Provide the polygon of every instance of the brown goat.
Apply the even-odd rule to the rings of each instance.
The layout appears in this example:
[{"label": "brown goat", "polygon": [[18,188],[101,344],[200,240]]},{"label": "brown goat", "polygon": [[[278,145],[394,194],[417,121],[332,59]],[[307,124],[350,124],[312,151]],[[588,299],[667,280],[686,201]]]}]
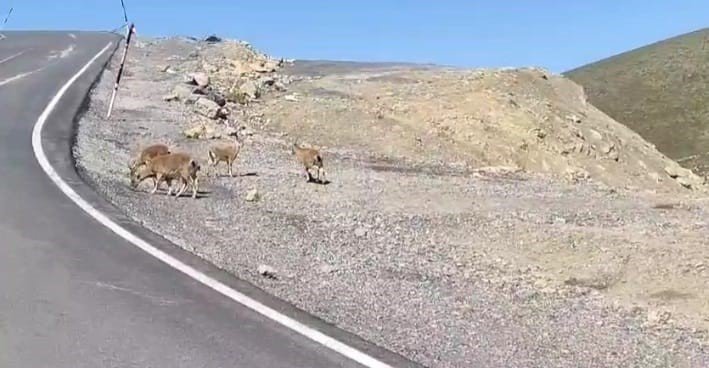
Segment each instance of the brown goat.
[{"label": "brown goat", "polygon": [[322,182],[324,181],[325,171],[322,156],[318,149],[299,146],[295,141],[291,147],[291,154],[295,155],[296,160],[303,166],[305,175],[308,182],[313,179],[312,175],[310,171],[313,168],[317,168],[317,181]]},{"label": "brown goat", "polygon": [[212,167],[216,167],[220,162],[224,161],[228,168],[228,173],[230,177],[233,177],[232,167],[243,145],[243,140],[239,138],[239,132],[237,130],[233,137],[233,142],[222,142],[214,144],[209,148],[208,155],[209,161]]},{"label": "brown goat", "polygon": [[164,144],[159,143],[153,144],[146,147],[141,151],[137,158],[130,161],[128,165],[130,172],[131,177],[137,168],[145,164],[155,157],[162,155],[170,154],[171,152],[168,146]]},{"label": "brown goat", "polygon": [[172,194],[172,181],[177,180],[183,184],[180,190],[175,194],[177,198],[184,193],[188,185],[192,185],[192,198],[196,198],[198,187],[198,178],[197,174],[201,167],[197,161],[192,158],[189,154],[183,153],[170,153],[170,154],[158,156],[149,161],[144,165],[136,169],[131,176],[131,187],[135,188],[143,181],[148,178],[154,178],[154,185],[151,194],[154,194],[163,180],[167,182],[168,188],[167,196]]}]

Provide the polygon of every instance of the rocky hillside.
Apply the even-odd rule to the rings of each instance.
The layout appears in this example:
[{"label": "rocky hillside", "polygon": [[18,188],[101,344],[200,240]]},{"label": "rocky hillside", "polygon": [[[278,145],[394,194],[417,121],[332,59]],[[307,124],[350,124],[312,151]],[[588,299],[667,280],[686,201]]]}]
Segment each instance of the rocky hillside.
[{"label": "rocky hillside", "polygon": [[637,132],[668,156],[703,175],[709,173],[709,93],[707,87],[709,80],[709,28],[658,42],[630,51],[566,72],[566,76],[582,85],[586,90],[590,102],[614,118]]},{"label": "rocky hillside", "polygon": [[179,83],[165,99],[190,106],[197,113],[186,133],[192,137],[215,138],[232,123],[244,123],[251,127],[287,133],[293,137],[332,150],[349,145],[363,149],[378,157],[412,162],[444,162],[466,170],[487,166],[502,166],[510,169],[549,174],[572,181],[591,178],[611,186],[664,190],[699,189],[705,180],[680,167],[631,130],[610,118],[589,103],[583,89],[569,79],[538,69],[462,70],[403,65],[379,66],[376,73],[360,68],[361,73],[329,73],[325,76],[304,72],[311,68],[308,62],[291,62],[273,59],[256,51],[244,42],[224,41],[218,43],[202,45],[189,61],[162,66],[164,71],[187,75],[186,83]]},{"label": "rocky hillside", "polygon": [[[104,119],[118,62],[116,57],[92,92],[88,109],[80,119],[74,155],[81,175],[118,208],[138,222],[215,265],[335,325],[430,367],[570,367],[586,361],[590,367],[708,367],[709,353],[702,341],[706,327],[709,263],[707,204],[697,200],[700,180],[668,159],[637,135],[587,104],[579,85],[537,69],[491,70],[459,70],[417,65],[332,62],[295,62],[267,57],[241,41],[203,42],[175,38],[139,41],[131,51],[111,122]],[[175,200],[160,193],[148,195],[148,183],[131,190],[125,163],[145,144],[158,141],[203,160],[199,198]],[[330,184],[306,183],[288,148],[294,140],[321,146]],[[206,164],[208,146],[241,131],[245,142],[230,178],[223,163],[216,168]]]}]

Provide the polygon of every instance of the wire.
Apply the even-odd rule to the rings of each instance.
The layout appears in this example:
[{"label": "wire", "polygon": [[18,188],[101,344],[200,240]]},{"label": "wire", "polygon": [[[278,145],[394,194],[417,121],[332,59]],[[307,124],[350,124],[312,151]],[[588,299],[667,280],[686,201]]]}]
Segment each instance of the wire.
[{"label": "wire", "polygon": [[3,29],[4,27],[8,21],[8,20],[10,16],[13,11],[14,8],[12,6],[9,11],[4,20],[3,25]]},{"label": "wire", "polygon": [[124,16],[124,20],[127,25],[128,21],[129,23],[127,13],[125,5],[124,0],[121,0],[121,4],[123,11]]}]

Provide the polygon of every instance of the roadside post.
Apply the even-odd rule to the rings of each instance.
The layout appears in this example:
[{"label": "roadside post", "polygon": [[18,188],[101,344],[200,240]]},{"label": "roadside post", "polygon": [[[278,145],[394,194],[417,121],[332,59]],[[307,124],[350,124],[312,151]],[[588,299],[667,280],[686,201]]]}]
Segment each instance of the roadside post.
[{"label": "roadside post", "polygon": [[135,26],[132,22],[127,30],[126,41],[121,62],[116,78],[112,94],[110,101],[106,119],[110,118],[116,96],[124,67],[125,62],[127,54],[132,37],[135,32]]}]

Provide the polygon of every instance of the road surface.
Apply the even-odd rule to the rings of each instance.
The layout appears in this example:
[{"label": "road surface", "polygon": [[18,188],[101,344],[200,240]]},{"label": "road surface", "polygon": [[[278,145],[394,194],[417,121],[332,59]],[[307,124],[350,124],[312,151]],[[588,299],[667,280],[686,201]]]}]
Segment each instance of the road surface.
[{"label": "road surface", "polygon": [[[33,367],[73,368],[88,367],[299,367],[303,368],[362,367],[353,361],[231,300],[140,250],[100,224],[71,201],[46,175],[33,154],[31,135],[38,118],[62,86],[110,42],[119,43],[117,36],[108,33],[58,32],[4,32],[6,38],[0,41],[0,168],[2,183],[0,192],[0,368]],[[113,45],[67,91],[47,120],[41,141],[50,159],[71,185],[82,186],[72,172],[69,149],[72,119],[82,99],[114,50]]]}]

